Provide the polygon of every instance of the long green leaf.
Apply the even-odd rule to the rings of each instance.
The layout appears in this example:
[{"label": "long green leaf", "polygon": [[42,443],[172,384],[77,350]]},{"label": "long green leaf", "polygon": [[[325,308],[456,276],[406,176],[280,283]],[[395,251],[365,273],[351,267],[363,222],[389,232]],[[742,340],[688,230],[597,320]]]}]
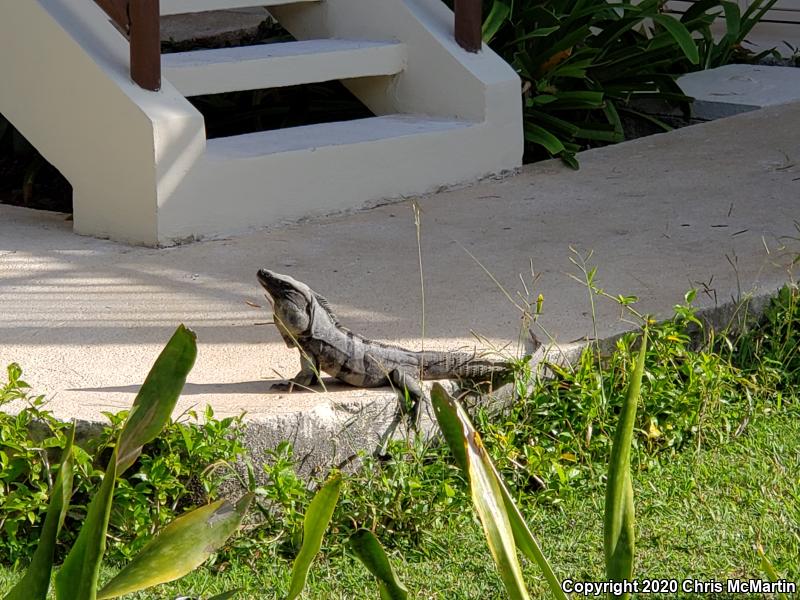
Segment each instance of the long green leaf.
[{"label": "long green leaf", "polygon": [[177,579],[197,568],[237,530],[253,498],[253,494],[246,494],[235,506],[226,500],[221,500],[196,509],[175,519],[153,538],[132,561],[125,566],[98,594],[98,600],[113,598]]},{"label": "long green leaf", "polygon": [[289,600],[297,598],[304,588],[310,567],[321,546],[323,537],[329,523],[338,500],[342,482],[341,476],[337,474],[329,479],[317,493],[309,505],[304,521],[304,534],[302,546],[294,562],[288,597]]},{"label": "long green leaf", "polygon": [[483,23],[482,28],[482,40],[487,44],[491,42],[496,34],[506,22],[511,11],[510,6],[500,0],[495,0],[489,13]]},{"label": "long green leaf", "polygon": [[654,21],[663,26],[666,31],[672,36],[685,55],[692,64],[699,64],[699,52],[695,43],[690,33],[683,23],[671,16],[666,14],[656,14],[651,17]]},{"label": "long green leaf", "polygon": [[360,529],[349,537],[349,545],[359,559],[378,580],[381,598],[385,600],[406,600],[408,596],[408,590],[399,580],[381,544],[371,531],[364,529]]},{"label": "long green leaf", "polygon": [[74,459],[72,450],[75,432],[74,423],[68,434],[59,469],[52,491],[47,513],[40,535],[38,545],[31,562],[24,576],[6,596],[3,600],[46,600],[49,589],[57,537],[66,516],[72,493]]},{"label": "long green leaf", "polygon": [[[465,474],[469,476],[468,467],[464,464],[467,460],[467,437],[478,435],[470,420],[458,402],[450,396],[442,386],[434,384],[431,395],[435,415],[447,443],[456,458],[456,462]],[[559,581],[516,505],[510,493],[496,469],[487,456],[488,466],[493,477],[497,482],[513,536],[514,541],[519,549],[542,570],[553,596],[559,600],[568,600]]]},{"label": "long green leaf", "polygon": [[159,434],[170,418],[178,398],[185,384],[186,378],[194,363],[197,352],[195,333],[181,324],[158,357],[137,395],[130,413],[118,440],[118,475],[122,474],[138,457],[143,445],[151,441]]},{"label": "long green leaf", "polygon": [[[606,497],[604,531],[604,544],[607,579],[616,581],[632,579],[635,541],[634,534],[634,511],[633,494],[630,469],[630,453],[637,407],[639,398],[647,348],[647,329],[642,336],[641,347],[622,407],[614,438],[610,459]],[[624,594],[621,598],[629,598],[631,594]]]},{"label": "long green leaf", "polygon": [[529,600],[529,595],[526,588],[516,552],[513,533],[502,497],[502,491],[492,471],[491,462],[479,436],[476,432],[466,438],[469,469],[473,504],[481,521],[487,541],[507,593],[512,600]]},{"label": "long green leaf", "polygon": [[528,141],[535,143],[542,146],[552,155],[556,155],[565,150],[564,144],[554,135],[542,127],[531,123],[524,123],[524,138]]},{"label": "long green leaf", "polygon": [[117,453],[115,449],[107,467],[100,490],[93,497],[87,510],[87,514],[77,539],[55,578],[56,600],[96,600],[98,578],[102,559],[106,545],[106,536],[117,475]]}]

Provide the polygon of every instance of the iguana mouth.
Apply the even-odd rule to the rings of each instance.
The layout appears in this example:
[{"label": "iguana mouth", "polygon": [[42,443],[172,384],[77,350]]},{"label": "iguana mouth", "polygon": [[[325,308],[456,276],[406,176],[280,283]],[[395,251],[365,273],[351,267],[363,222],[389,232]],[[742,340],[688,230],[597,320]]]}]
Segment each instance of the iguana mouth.
[{"label": "iguana mouth", "polygon": [[280,293],[284,289],[290,287],[286,281],[273,272],[266,269],[259,269],[257,273],[257,277],[260,283],[273,298]]}]

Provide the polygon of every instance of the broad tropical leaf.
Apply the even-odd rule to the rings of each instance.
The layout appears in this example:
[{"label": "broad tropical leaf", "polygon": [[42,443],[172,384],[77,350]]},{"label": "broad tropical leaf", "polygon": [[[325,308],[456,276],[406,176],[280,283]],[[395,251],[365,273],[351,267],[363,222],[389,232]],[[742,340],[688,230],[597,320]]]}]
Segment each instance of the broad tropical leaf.
[{"label": "broad tropical leaf", "polygon": [[495,0],[489,13],[483,23],[482,28],[482,38],[485,43],[491,42],[498,31],[506,22],[511,10],[508,4],[499,0]]},{"label": "broad tropical leaf", "polygon": [[197,354],[196,339],[194,332],[184,326],[180,325],[157,359],[138,393],[118,441],[118,475],[122,474],[138,457],[143,445],[153,440],[162,430],[169,420],[179,396],[185,384],[186,378],[194,363]]},{"label": "broad tropical leaf", "polygon": [[101,563],[106,548],[106,536],[117,475],[117,454],[115,448],[107,468],[100,489],[93,497],[88,507],[86,518],[82,526],[77,539],[55,578],[56,600],[96,600],[97,586]]},{"label": "broad tropical leaf", "polygon": [[132,561],[125,566],[98,594],[98,600],[113,598],[141,590],[182,577],[199,566],[237,530],[253,498],[253,494],[246,494],[235,506],[226,500],[220,500],[193,510],[175,519],[153,538]]},{"label": "broad tropical leaf", "polygon": [[294,562],[288,597],[288,600],[292,600],[298,597],[304,588],[310,566],[321,547],[323,537],[331,518],[338,499],[342,483],[341,475],[335,475],[329,479],[317,493],[309,505],[304,521],[304,534],[301,548]]},{"label": "broad tropical leaf", "polygon": [[683,23],[670,15],[664,14],[656,14],[651,17],[655,22],[659,24],[674,38],[676,42],[690,62],[695,65],[699,63],[699,52],[695,43],[690,33]]},{"label": "broad tropical leaf", "polygon": [[557,579],[499,476],[468,417],[456,400],[451,397],[441,385],[434,384],[431,394],[435,415],[445,438],[459,465],[469,480],[473,500],[482,522],[489,545],[507,591],[512,598],[528,598],[516,554],[516,545],[541,568],[555,597],[561,599],[566,598]]},{"label": "broad tropical leaf", "polygon": [[381,544],[371,531],[364,529],[360,529],[350,536],[349,542],[352,549],[359,559],[378,580],[380,593],[382,600],[406,600],[408,596],[408,590],[398,578]]}]

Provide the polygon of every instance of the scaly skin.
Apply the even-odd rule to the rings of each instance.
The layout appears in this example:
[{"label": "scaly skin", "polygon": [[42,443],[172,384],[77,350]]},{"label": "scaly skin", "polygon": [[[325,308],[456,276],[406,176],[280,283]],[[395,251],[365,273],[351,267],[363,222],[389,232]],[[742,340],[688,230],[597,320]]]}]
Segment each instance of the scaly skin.
[{"label": "scaly skin", "polygon": [[301,353],[302,370],[291,380],[290,385],[309,386],[317,382],[319,372],[323,371],[344,382],[357,387],[377,387],[391,385],[416,397],[423,395],[420,379],[481,379],[509,373],[508,363],[477,358],[474,354],[459,352],[416,352],[404,348],[367,339],[341,326],[326,300],[306,285],[288,276],[263,269],[258,271],[258,280],[267,292],[272,302],[276,326],[288,347],[297,347]]}]

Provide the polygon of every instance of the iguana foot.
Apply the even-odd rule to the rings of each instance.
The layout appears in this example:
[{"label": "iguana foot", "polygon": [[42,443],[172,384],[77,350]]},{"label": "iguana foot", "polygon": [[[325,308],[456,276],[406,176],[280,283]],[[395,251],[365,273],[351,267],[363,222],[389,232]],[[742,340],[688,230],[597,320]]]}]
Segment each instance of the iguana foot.
[{"label": "iguana foot", "polygon": [[320,380],[317,374],[313,372],[309,372],[305,370],[301,370],[293,379],[287,381],[274,383],[270,389],[277,391],[284,391],[293,392],[295,388],[306,389],[306,390],[319,383]]}]

